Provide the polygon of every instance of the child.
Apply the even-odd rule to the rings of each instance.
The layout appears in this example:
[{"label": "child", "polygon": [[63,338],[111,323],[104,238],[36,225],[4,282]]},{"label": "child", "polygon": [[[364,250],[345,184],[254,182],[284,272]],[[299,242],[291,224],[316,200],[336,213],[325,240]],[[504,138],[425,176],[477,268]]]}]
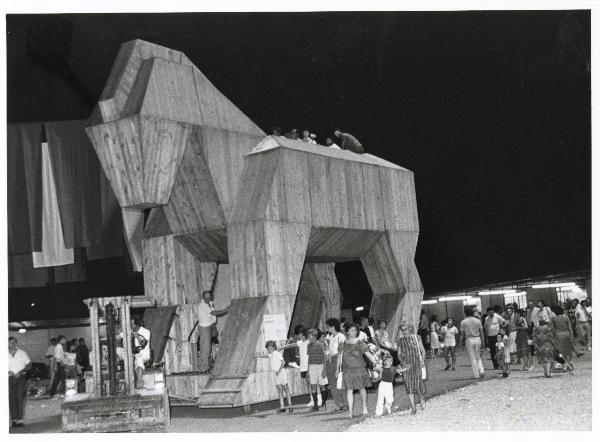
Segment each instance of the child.
[{"label": "child", "polygon": [[284,368],[284,360],[282,354],[276,350],[276,343],[273,341],[267,341],[265,346],[269,354],[269,357],[271,368],[275,373],[276,381],[276,385],[278,392],[280,407],[277,413],[285,413],[284,394],[286,394],[289,408],[288,407],[288,412],[293,412],[287,372]]},{"label": "child", "polygon": [[503,378],[507,378],[509,375],[510,358],[511,356],[509,350],[509,337],[500,333],[497,335],[496,350],[496,361],[498,365],[502,370],[503,374]]},{"label": "child", "polygon": [[[308,339],[306,337],[306,329],[302,327],[301,328],[295,327],[295,340],[278,349],[279,350],[283,350],[296,347],[299,355],[299,365],[301,377],[303,379],[307,382],[308,389],[311,391],[311,384],[308,375],[308,360],[307,347],[309,343]],[[321,392],[318,391],[316,404],[321,407],[322,401]],[[305,406],[310,407],[316,405],[311,394],[310,402]]]},{"label": "child", "polygon": [[319,411],[318,392],[320,390],[322,398],[322,406],[326,409],[327,391],[324,387],[329,383],[325,373],[325,353],[323,344],[318,339],[319,333],[317,329],[311,329],[307,331],[307,336],[309,343],[307,347],[308,361],[308,371],[314,405],[313,404],[312,411]]},{"label": "child", "polygon": [[396,369],[393,365],[393,357],[390,355],[383,355],[383,367],[378,366],[378,371],[380,371],[380,376],[381,380],[379,384],[376,408],[376,416],[382,416],[384,405],[388,414],[391,414],[392,406],[394,401],[393,388],[393,381],[396,375]]},{"label": "child", "polygon": [[450,317],[446,321],[447,323],[442,329],[444,348],[444,357],[446,362],[446,366],[444,370],[450,370],[455,371],[456,357],[456,336],[459,332],[454,323],[454,319]]}]

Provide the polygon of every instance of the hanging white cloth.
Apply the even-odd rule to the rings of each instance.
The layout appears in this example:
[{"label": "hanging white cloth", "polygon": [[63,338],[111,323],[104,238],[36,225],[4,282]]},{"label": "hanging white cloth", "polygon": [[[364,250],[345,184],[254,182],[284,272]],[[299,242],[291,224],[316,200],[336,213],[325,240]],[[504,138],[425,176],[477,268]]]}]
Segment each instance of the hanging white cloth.
[{"label": "hanging white cloth", "polygon": [[68,265],[74,263],[74,249],[69,249],[65,248],[64,239],[60,215],[52,166],[49,152],[48,143],[42,143],[42,201],[43,205],[42,212],[42,252],[33,252],[33,260],[34,268],[58,266]]}]

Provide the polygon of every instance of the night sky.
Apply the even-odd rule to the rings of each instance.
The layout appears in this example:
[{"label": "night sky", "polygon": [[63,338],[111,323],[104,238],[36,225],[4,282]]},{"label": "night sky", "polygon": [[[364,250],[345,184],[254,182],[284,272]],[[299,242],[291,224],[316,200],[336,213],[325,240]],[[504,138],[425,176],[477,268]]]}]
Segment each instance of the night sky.
[{"label": "night sky", "polygon": [[[338,124],[361,140],[367,151],[414,171],[421,232],[415,260],[427,294],[519,278],[591,268],[591,107],[590,84],[590,15],[589,11],[248,14],[182,14],[7,16],[8,96],[8,122],[44,121],[87,118],[99,97],[121,43],[138,38],[183,51],[213,83],[268,134],[272,126],[308,128],[323,141]],[[349,304],[369,292],[359,263],[338,265],[337,274]]]}]

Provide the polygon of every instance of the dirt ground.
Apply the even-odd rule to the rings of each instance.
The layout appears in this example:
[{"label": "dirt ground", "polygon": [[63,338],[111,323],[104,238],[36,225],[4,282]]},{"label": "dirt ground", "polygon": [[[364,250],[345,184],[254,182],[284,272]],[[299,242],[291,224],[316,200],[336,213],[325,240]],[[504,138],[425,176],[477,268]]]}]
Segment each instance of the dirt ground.
[{"label": "dirt ground", "polygon": [[[541,366],[536,364],[533,372],[512,371],[507,379],[497,378],[488,382],[471,385],[434,398],[427,402],[426,409],[414,415],[406,414],[399,414],[377,418],[371,418],[350,427],[349,431],[373,432],[380,431],[459,431],[592,431],[592,359],[589,353],[574,362],[576,371],[564,373],[552,373],[552,378],[544,378]],[[458,411],[451,413],[447,412],[454,409]]]},{"label": "dirt ground", "polygon": [[[169,432],[181,433],[208,432],[304,432],[321,431],[325,432],[356,431],[424,431],[465,430],[572,429],[582,430],[591,429],[591,353],[575,361],[576,369],[573,374],[561,374],[549,379],[541,378],[541,366],[536,365],[534,371],[529,373],[512,372],[508,380],[501,379],[501,372],[492,369],[489,353],[484,356],[487,374],[483,381],[476,382],[472,377],[470,366],[464,352],[458,352],[457,371],[443,371],[445,364],[442,358],[427,360],[430,378],[427,382],[427,408],[413,416],[398,413],[410,407],[403,385],[395,385],[395,405],[398,409],[394,415],[382,418],[368,417],[347,418],[343,413],[334,413],[332,400],[328,410],[313,412],[303,406],[308,400],[308,396],[294,398],[295,413],[277,414],[278,402],[271,402],[255,405],[248,414],[241,409],[217,409],[205,410],[194,407],[173,407]],[[60,406],[62,398],[28,400],[25,427],[10,430],[15,433],[38,433],[61,432]],[[548,409],[565,419],[554,419],[552,428],[542,428],[540,422],[550,421],[547,415]],[[374,415],[377,390],[367,392],[370,416]],[[448,409],[455,409],[458,405],[461,411],[451,414],[452,418],[448,419]],[[359,413],[359,398],[357,393],[355,401],[355,413]],[[510,392],[515,399],[507,406]],[[515,422],[516,427],[507,428],[509,422]]]}]

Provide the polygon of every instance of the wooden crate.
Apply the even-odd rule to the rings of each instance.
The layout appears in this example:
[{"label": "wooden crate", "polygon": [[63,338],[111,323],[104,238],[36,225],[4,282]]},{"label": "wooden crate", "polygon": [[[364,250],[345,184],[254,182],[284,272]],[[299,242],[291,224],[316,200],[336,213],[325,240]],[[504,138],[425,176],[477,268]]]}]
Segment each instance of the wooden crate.
[{"label": "wooden crate", "polygon": [[62,428],[64,432],[119,432],[142,431],[163,431],[168,427],[170,419],[170,413],[168,397],[165,391],[158,393],[150,392],[124,396],[93,398],[83,395],[81,399],[77,397],[66,400],[62,405]]}]

